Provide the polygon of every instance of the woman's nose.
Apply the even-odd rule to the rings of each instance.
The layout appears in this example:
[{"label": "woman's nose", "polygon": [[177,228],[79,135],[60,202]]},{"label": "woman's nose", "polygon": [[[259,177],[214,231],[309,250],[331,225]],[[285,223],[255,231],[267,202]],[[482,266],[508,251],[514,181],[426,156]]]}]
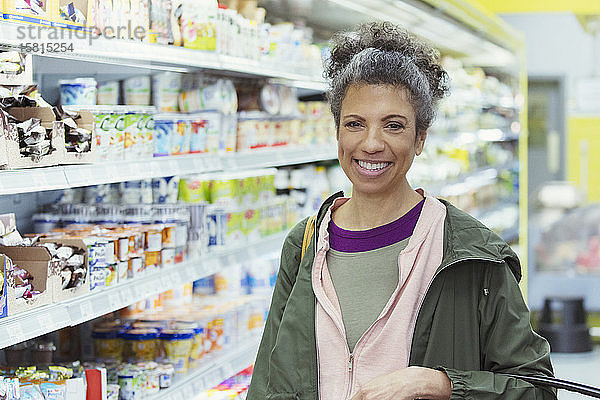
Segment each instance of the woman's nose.
[{"label": "woman's nose", "polygon": [[365,138],[362,144],[363,150],[368,153],[373,153],[383,151],[384,147],[384,143],[382,133],[378,128],[374,127],[369,129]]}]

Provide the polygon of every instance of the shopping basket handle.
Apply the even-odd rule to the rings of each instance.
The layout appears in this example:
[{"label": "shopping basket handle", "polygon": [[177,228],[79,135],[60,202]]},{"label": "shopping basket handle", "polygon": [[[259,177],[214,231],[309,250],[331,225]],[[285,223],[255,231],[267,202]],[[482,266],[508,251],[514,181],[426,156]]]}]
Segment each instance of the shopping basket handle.
[{"label": "shopping basket handle", "polygon": [[501,375],[507,376],[523,380],[537,386],[549,386],[574,392],[596,398],[600,398],[600,389],[595,387],[568,381],[552,377],[536,375],[502,374]]}]

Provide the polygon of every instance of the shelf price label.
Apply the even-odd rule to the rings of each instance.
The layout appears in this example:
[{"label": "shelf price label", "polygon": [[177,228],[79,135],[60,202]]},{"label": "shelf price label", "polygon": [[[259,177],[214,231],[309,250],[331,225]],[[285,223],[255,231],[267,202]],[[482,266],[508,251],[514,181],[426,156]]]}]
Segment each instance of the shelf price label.
[{"label": "shelf price label", "polygon": [[6,328],[8,335],[9,338],[11,343],[14,344],[22,342],[26,340],[22,326],[18,323],[14,323],[16,324],[7,325]]},{"label": "shelf price label", "polygon": [[88,300],[81,303],[80,306],[81,317],[83,321],[91,319],[93,316],[93,307],[91,301]]},{"label": "shelf price label", "polygon": [[117,310],[119,309],[121,304],[121,300],[119,294],[117,293],[110,293],[108,297],[109,306],[111,310]]},{"label": "shelf price label", "polygon": [[42,314],[38,316],[37,317],[38,323],[41,329],[41,331],[46,332],[50,332],[54,330],[54,325],[51,318],[49,314],[45,313]]}]

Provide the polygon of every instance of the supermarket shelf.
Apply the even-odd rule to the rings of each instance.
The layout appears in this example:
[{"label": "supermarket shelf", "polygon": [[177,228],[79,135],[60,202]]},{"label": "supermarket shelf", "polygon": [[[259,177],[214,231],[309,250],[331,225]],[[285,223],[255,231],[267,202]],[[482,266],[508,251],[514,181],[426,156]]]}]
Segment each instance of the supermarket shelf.
[{"label": "supermarket shelf", "polygon": [[83,165],[75,165],[17,170],[11,171],[0,171],[0,195],[34,192],[145,179],[167,176],[180,175],[228,170],[241,170],[289,165],[334,159],[338,156],[335,146],[326,145],[322,146],[312,145],[274,148],[221,155],[185,155],[153,158],[144,160],[114,161]]},{"label": "supermarket shelf", "polygon": [[208,356],[202,360],[204,366],[190,373],[183,378],[176,380],[171,388],[163,390],[153,396],[149,397],[149,400],[188,400],[192,399],[199,394],[216,386],[228,378],[234,375],[249,366],[254,362],[257,352],[259,344],[259,337],[254,337],[250,339],[244,340],[242,344],[231,348]]},{"label": "supermarket shelf", "polygon": [[[282,79],[299,88],[324,91],[326,87],[320,71],[301,65],[291,65],[287,63],[278,63],[271,61],[259,61],[220,55],[215,52],[186,49],[181,47],[151,44],[130,40],[121,40],[85,35],[77,35],[72,31],[65,31],[59,42],[73,44],[73,51],[58,53],[35,52],[34,55],[44,57],[85,61],[116,65],[183,72],[199,69],[216,70],[226,74],[243,75],[270,78]],[[48,28],[32,31],[33,38],[27,36],[28,25],[4,21],[0,26],[0,45],[5,48],[22,51],[29,45],[36,43],[40,45],[58,41],[50,34],[55,28]]]},{"label": "supermarket shelf", "polygon": [[181,284],[202,278],[219,271],[228,266],[242,263],[255,258],[259,255],[277,251],[281,248],[286,233],[284,232],[245,245],[213,252],[200,258],[181,263],[107,289],[64,302],[48,305],[32,311],[0,319],[0,349],[68,326],[73,326],[117,310]]}]

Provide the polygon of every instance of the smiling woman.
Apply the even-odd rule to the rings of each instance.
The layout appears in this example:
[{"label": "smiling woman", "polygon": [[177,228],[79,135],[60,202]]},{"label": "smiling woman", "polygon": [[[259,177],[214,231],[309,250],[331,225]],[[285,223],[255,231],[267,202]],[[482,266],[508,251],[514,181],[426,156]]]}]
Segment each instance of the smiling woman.
[{"label": "smiling woman", "polygon": [[279,275],[247,399],[375,400],[444,399],[556,399],[556,392],[504,374],[552,375],[548,343],[531,330],[528,311],[517,284],[521,276],[519,259],[504,241],[466,213],[409,185],[406,175],[414,159],[422,152],[438,101],[448,92],[448,76],[439,63],[437,51],[390,23],[372,23],[334,37],[326,71],[330,84],[328,96],[336,125],[339,162],[353,185],[351,198],[339,193],[326,200],[313,220],[303,219],[291,232],[283,245]]}]

